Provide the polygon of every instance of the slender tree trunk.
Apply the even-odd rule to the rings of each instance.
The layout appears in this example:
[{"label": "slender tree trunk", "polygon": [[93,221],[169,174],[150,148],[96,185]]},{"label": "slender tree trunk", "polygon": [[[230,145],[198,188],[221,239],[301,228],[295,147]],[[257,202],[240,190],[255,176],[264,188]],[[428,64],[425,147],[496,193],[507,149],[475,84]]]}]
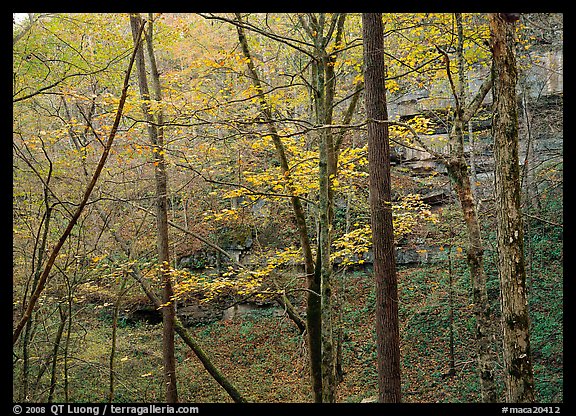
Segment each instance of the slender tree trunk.
[{"label": "slender tree trunk", "polygon": [[52,355],[52,359],[51,376],[49,393],[47,402],[52,404],[56,385],[56,375],[58,356],[58,352],[60,345],[63,333],[67,319],[67,313],[62,310],[62,306],[60,303],[58,306],[61,321],[57,331],[54,343]]},{"label": "slender tree trunk", "polygon": [[116,349],[117,329],[117,325],[119,313],[120,301],[120,297],[119,295],[114,305],[112,320],[111,346],[109,360],[109,382],[108,399],[108,403],[112,403],[114,398],[115,376],[114,370],[115,362]]},{"label": "slender tree trunk", "polygon": [[520,206],[520,183],[518,149],[518,119],[516,95],[517,72],[514,51],[514,37],[515,29],[510,19],[510,14],[506,15],[491,13],[489,19],[491,34],[491,46],[493,58],[494,100],[494,112],[492,129],[494,140],[496,209],[499,275],[501,291],[503,339],[503,348],[506,388],[506,401],[512,403],[531,403],[535,400],[533,371],[531,358],[526,287],[526,275],[524,262],[522,213]]},{"label": "slender tree trunk", "polygon": [[112,403],[114,398],[115,382],[115,362],[116,348],[117,332],[119,312],[122,304],[122,299],[128,290],[126,287],[127,281],[126,276],[123,275],[118,292],[117,297],[114,304],[112,325],[111,346],[109,361],[109,380],[108,403]]},{"label": "slender tree trunk", "polygon": [[484,249],[481,237],[480,228],[475,208],[470,182],[465,163],[457,162],[449,165],[448,170],[453,182],[460,201],[468,236],[467,262],[470,273],[472,286],[472,302],[474,306],[473,311],[476,318],[476,338],[477,342],[481,397],[483,402],[496,402],[497,398],[494,380],[494,367],[495,359],[492,347],[491,328],[492,315],[489,305],[486,286],[487,279],[483,264]]},{"label": "slender tree trunk", "polygon": [[368,122],[368,154],[369,166],[371,222],[374,259],[374,271],[376,290],[376,332],[379,398],[379,402],[401,402],[400,346],[398,312],[398,296],[394,239],[393,232],[390,175],[390,158],[388,124],[374,122],[374,120],[387,120],[384,53],[383,46],[383,25],[381,13],[362,13],[362,20],[364,47],[365,103]]},{"label": "slender tree trunk", "polygon": [[[319,218],[318,249],[320,253],[321,318],[322,323],[321,332],[322,356],[321,366],[322,378],[322,403],[330,403],[335,401],[335,355],[333,341],[332,314],[332,263],[330,259],[331,249],[332,221],[332,202],[333,198],[331,174],[335,171],[332,137],[331,130],[321,128],[318,142],[319,150]],[[323,14],[321,14],[318,26],[314,27],[315,37],[315,50],[316,58],[312,63],[314,99],[316,118],[318,124],[330,124],[331,115],[327,108],[328,103],[326,73],[325,69],[327,62],[324,52],[323,23]]]},{"label": "slender tree trunk", "polygon": [[535,162],[534,145],[531,124],[532,117],[526,97],[527,92],[525,87],[523,87],[522,96],[522,101],[523,117],[525,121],[526,135],[526,154],[521,175],[522,181],[521,180],[522,185],[525,189],[525,199],[530,210],[537,213],[539,216],[541,208],[539,195],[534,173]]},{"label": "slender tree trunk", "polygon": [[[451,257],[452,247],[452,242],[451,240],[448,250],[448,262],[449,284],[449,367],[448,376],[452,376],[456,375],[455,358],[455,350],[454,327],[454,284],[454,274],[453,270]],[[452,235],[452,228],[450,231]]]},{"label": "slender tree trunk", "polygon": [[465,102],[463,44],[463,32],[460,14],[455,14],[459,33],[457,50],[459,78],[460,82],[458,92],[452,82],[448,59],[446,54],[446,70],[452,87],[456,105],[454,121],[449,137],[450,147],[450,154],[446,167],[460,203],[468,235],[467,262],[471,277],[473,310],[476,318],[476,332],[478,369],[480,380],[480,389],[482,402],[497,402],[497,397],[494,379],[494,370],[495,356],[492,348],[491,331],[492,316],[488,300],[486,284],[487,279],[483,263],[484,250],[473,192],[464,151],[464,133],[466,125],[478,109],[492,84],[490,77],[483,83],[476,95],[466,107]]},{"label": "slender tree trunk", "polygon": [[[36,251],[37,255],[37,261],[36,265],[32,264],[34,271],[34,278],[31,290],[35,292],[40,276],[42,263],[44,258],[44,254],[48,238],[52,208],[49,204],[48,190],[46,186],[44,189],[44,201],[46,208],[46,212],[39,231],[43,228],[40,244]],[[26,324],[22,346],[23,365],[22,372],[22,382],[21,401],[27,400],[28,393],[29,363],[29,354],[28,349],[31,337],[34,319],[31,317]],[[52,169],[51,169],[46,181],[46,185],[47,187],[50,180]]]},{"label": "slender tree trunk", "polygon": [[[305,213],[300,200],[296,195],[290,198],[297,227],[303,254],[306,279],[307,293],[306,327],[311,381],[315,402],[321,402],[322,388],[322,382],[321,361],[322,357],[321,344],[321,317],[320,288],[320,275],[316,272],[316,268],[309,239]],[[260,78],[252,59],[243,26],[243,20],[240,13],[236,13],[237,29],[240,44],[244,55],[247,60],[248,72],[253,84],[257,91],[261,113],[265,121],[274,144],[277,157],[282,171],[287,181],[288,193],[293,194],[293,188],[291,183],[289,166],[283,143],[276,129],[269,105],[264,94]]]},{"label": "slender tree trunk", "polygon": [[34,320],[32,316],[28,321],[25,327],[23,339],[22,344],[22,368],[20,397],[20,401],[25,402],[28,398],[29,372],[29,347],[32,331]]},{"label": "slender tree trunk", "polygon": [[71,284],[68,285],[67,308],[67,316],[66,337],[64,345],[64,349],[63,353],[64,357],[64,401],[69,402],[70,391],[69,374],[69,353],[71,341],[72,334],[73,314],[73,299],[71,294],[72,288]]},{"label": "slender tree trunk", "polygon": [[166,389],[166,401],[171,404],[178,401],[177,391],[174,343],[174,333],[175,309],[173,301],[173,291],[170,272],[168,226],[167,211],[167,178],[164,151],[162,120],[162,114],[153,111],[150,104],[150,100],[161,101],[160,86],[154,58],[152,42],[152,27],[150,21],[146,40],[151,66],[151,74],[153,89],[153,96],[149,91],[144,59],[144,52],[137,38],[137,34],[143,24],[140,14],[131,14],[130,19],[135,46],[137,48],[136,63],[138,74],[140,94],[143,101],[142,110],[148,123],[148,133],[152,146],[156,193],[157,248],[163,292],[162,296],[164,377]]},{"label": "slender tree trunk", "polygon": [[[338,151],[333,133],[331,128],[320,129],[319,138],[319,222],[318,245],[320,252],[320,271],[322,326],[322,402],[334,402],[336,398],[337,379],[336,375],[337,353],[338,347],[334,338],[333,319],[335,311],[333,303],[333,265],[331,259],[331,251],[333,232],[334,206],[334,196],[333,181],[337,174]],[[308,31],[314,43],[314,57],[312,63],[312,82],[313,100],[316,118],[316,124],[330,126],[333,122],[334,99],[336,90],[336,75],[334,69],[337,58],[336,50],[329,53],[327,47],[335,32],[334,44],[339,45],[343,35],[346,14],[340,13],[334,14],[329,22],[326,22],[326,14],[320,13],[317,18],[310,16],[308,25],[301,19],[302,24]],[[341,140],[339,136],[336,140]]]},{"label": "slender tree trunk", "polygon": [[[164,152],[164,143],[163,112],[160,105],[156,113],[156,137],[154,157],[157,204],[158,251],[159,259],[162,263],[163,301],[163,343],[164,347],[163,356],[165,364],[166,400],[174,403],[178,401],[176,373],[176,363],[174,346],[175,338],[175,328],[176,306],[173,300],[174,294],[170,269],[168,224],[168,206],[167,202],[168,188],[168,182]],[[159,72],[157,68],[153,46],[153,27],[152,14],[150,14],[146,36],[146,43],[150,67],[152,89],[151,98],[159,104],[162,100]]]},{"label": "slender tree trunk", "polygon": [[478,198],[477,186],[478,180],[476,160],[476,142],[474,132],[472,127],[472,123],[469,119],[468,124],[468,134],[470,151],[469,152],[471,187],[472,194],[474,199],[477,200]]},{"label": "slender tree trunk", "polygon": [[344,361],[343,352],[343,341],[344,343],[343,324],[344,320],[343,315],[343,311],[345,287],[345,279],[348,277],[341,273],[337,280],[338,284],[335,300],[336,323],[335,326],[335,341],[336,345],[335,362],[334,366],[335,368],[336,385],[338,386],[344,379],[345,372],[343,366]]},{"label": "slender tree trunk", "polygon": [[332,233],[331,210],[331,199],[329,195],[331,179],[329,177],[327,155],[326,149],[327,145],[326,134],[322,134],[320,146],[319,187],[319,237],[318,250],[320,251],[321,265],[320,271],[321,289],[322,342],[322,403],[330,403],[335,401],[335,357],[332,322],[332,283],[333,269],[330,257],[331,253],[331,237]]}]

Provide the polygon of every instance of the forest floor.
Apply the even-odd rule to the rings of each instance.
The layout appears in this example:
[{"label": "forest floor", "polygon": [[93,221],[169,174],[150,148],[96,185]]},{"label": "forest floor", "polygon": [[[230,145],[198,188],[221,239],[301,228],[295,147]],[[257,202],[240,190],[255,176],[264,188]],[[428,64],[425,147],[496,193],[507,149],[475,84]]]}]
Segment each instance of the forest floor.
[{"label": "forest floor", "polygon": [[[450,259],[398,268],[401,368],[403,403],[475,403],[480,401],[478,376],[476,370],[475,321],[471,300],[471,291],[464,251],[453,240]],[[276,308],[263,308],[246,314],[187,328],[214,364],[249,402],[265,403],[296,402],[312,402],[305,340],[293,322]],[[531,343],[537,403],[563,403],[563,229],[545,221],[527,223],[530,233],[526,240],[527,287],[531,325]],[[112,341],[112,312],[117,290],[100,286],[95,296],[80,296],[75,299],[72,331],[63,335],[68,347],[60,346],[54,402],[107,402],[110,385],[110,356]],[[341,299],[341,306],[334,314],[335,337],[341,339],[343,379],[337,389],[337,402],[356,403],[377,396],[374,280],[369,268],[335,272],[334,299]],[[164,402],[162,367],[162,326],[128,319],[125,310],[133,302],[145,303],[145,297],[135,284],[125,299],[118,325],[114,363],[114,402]],[[217,382],[211,377],[191,350],[177,336],[176,351],[179,401],[195,403],[225,403],[233,401]],[[43,401],[50,387],[48,361],[53,349],[53,339],[41,336],[33,344],[30,355],[36,382],[29,395],[31,401]],[[500,331],[499,288],[493,230],[487,225],[484,264],[488,279],[487,287],[493,315],[494,335]],[[499,338],[495,335],[495,378],[501,402],[504,389],[502,354]],[[55,333],[60,321],[57,313],[52,313],[39,322],[47,332]],[[439,246],[441,231],[437,226],[420,234]],[[14,392],[19,391],[21,379],[16,371],[13,378]],[[455,373],[450,373],[452,331]],[[304,313],[303,299],[294,304]],[[422,239],[420,243],[430,247],[431,241]],[[558,212],[558,207],[553,205],[550,212]]]},{"label": "forest floor", "polygon": [[[474,320],[464,273],[458,272],[454,286],[454,358],[456,373],[450,377],[450,335],[447,266],[437,265],[399,269],[400,316],[403,402],[428,403],[479,402],[479,395],[474,350]],[[250,402],[311,402],[305,342],[292,321],[267,309],[188,329],[203,347],[213,362]],[[372,275],[364,271],[347,272],[340,283],[344,301],[341,312],[343,380],[338,387],[338,402],[357,402],[377,395],[377,385],[374,319],[375,304]],[[120,320],[115,359],[115,402],[163,402],[161,325],[133,324]],[[75,334],[76,350],[70,361],[69,389],[72,401],[99,402],[107,398],[111,339],[110,310],[99,305],[86,303],[78,312],[76,319],[83,327]],[[562,328],[547,321],[561,314],[561,296],[559,304],[535,303],[532,337],[539,402],[562,402]],[[208,373],[188,347],[177,338],[176,349],[178,386],[180,402],[231,402],[230,398]],[[501,353],[495,369],[499,392],[503,392]],[[557,283],[540,279],[542,293],[555,288],[563,271],[559,270]]]}]

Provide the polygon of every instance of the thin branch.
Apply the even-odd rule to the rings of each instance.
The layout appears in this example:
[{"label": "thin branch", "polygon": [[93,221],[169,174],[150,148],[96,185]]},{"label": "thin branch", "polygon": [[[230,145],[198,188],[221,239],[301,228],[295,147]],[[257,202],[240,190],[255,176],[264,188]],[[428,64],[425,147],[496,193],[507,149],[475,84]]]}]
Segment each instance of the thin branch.
[{"label": "thin branch", "polygon": [[[199,176],[206,182],[211,183],[223,185],[238,188],[242,188],[250,192],[250,194],[257,195],[272,197],[293,198],[294,195],[258,191],[251,188],[245,185],[238,183],[223,181],[212,179],[207,177],[199,171],[190,165],[186,165],[178,163],[174,165],[181,167],[191,170]],[[302,200],[307,202],[313,205],[316,205],[316,202],[301,196],[297,196]],[[289,170],[293,169],[294,165],[291,169]]]},{"label": "thin branch", "polygon": [[267,32],[251,24],[244,21],[235,20],[211,14],[198,13],[198,15],[208,20],[219,20],[233,25],[239,28],[246,29],[260,34],[271,39],[281,42],[299,51],[313,59],[315,59],[314,54],[295,44],[299,44],[313,48],[312,44],[296,39],[278,35],[274,33]]},{"label": "thin branch", "polygon": [[[20,321],[19,321],[13,334],[13,345],[17,341],[25,325],[32,315],[35,306],[46,285],[48,276],[61,249],[77,222],[84,209],[100,175],[103,169],[109,154],[119,126],[124,106],[127,96],[131,71],[136,57],[137,46],[133,52],[127,69],[125,75],[122,93],[116,114],[115,120],[110,132],[109,137],[101,157],[90,182],[86,189],[82,200],[73,216],[69,222],[67,227],[53,249],[44,269],[42,274],[39,279],[38,284]],[[143,25],[138,35],[138,39],[140,39],[144,25]]]},{"label": "thin branch", "polygon": [[543,218],[526,213],[522,214],[528,217],[554,226],[561,227],[563,228],[563,224],[554,222]]},{"label": "thin branch", "polygon": [[487,94],[492,87],[493,81],[491,72],[484,80],[475,96],[468,105],[464,111],[462,117],[462,122],[467,123],[470,119],[478,110]]},{"label": "thin branch", "polygon": [[[103,67],[90,72],[69,74],[64,76],[60,79],[47,86],[39,88],[39,89],[31,93],[21,97],[13,98],[13,103],[19,102],[33,97],[53,88],[64,82],[66,80],[70,78],[82,76],[88,76],[97,74],[106,71],[114,62],[123,58],[127,55],[125,54],[119,57],[114,59],[109,62]],[[53,94],[59,95],[62,93],[50,93]]]},{"label": "thin branch", "polygon": [[456,107],[459,110],[461,110],[461,106],[459,100],[459,94],[457,93],[455,85],[451,74],[450,65],[450,60],[448,54],[442,49],[437,45],[435,45],[437,50],[443,55],[446,68],[447,77],[448,77],[452,92],[453,97],[455,101]]}]

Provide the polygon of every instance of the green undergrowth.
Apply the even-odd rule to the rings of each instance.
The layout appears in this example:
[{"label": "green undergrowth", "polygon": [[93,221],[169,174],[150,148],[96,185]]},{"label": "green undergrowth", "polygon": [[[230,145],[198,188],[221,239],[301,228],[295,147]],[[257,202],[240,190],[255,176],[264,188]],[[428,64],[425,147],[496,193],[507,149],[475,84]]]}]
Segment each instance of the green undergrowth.
[{"label": "green undergrowth", "polygon": [[[447,255],[443,261],[398,269],[399,306],[403,402],[478,402],[480,398],[474,339],[475,323],[471,301],[471,287],[463,250],[455,250],[451,254],[450,270]],[[231,319],[188,328],[216,366],[250,402],[312,402],[306,344],[296,325],[285,316],[264,309]],[[531,341],[537,401],[543,403],[563,402],[563,266],[562,227],[536,220],[526,224],[531,233],[526,239],[527,283],[531,324]],[[335,337],[342,339],[342,367],[344,374],[337,392],[338,402],[357,402],[377,395],[376,355],[374,321],[375,315],[375,298],[373,277],[369,269],[336,273],[335,294],[341,301],[341,307],[334,313]],[[111,304],[85,301],[76,305],[67,358],[63,354],[63,343],[57,365],[57,382],[54,393],[54,402],[65,402],[65,388],[70,402],[106,402],[109,393],[111,333]],[[119,320],[114,367],[114,402],[164,402],[162,368],[162,341],[161,326]],[[230,398],[216,381],[211,377],[191,350],[177,336],[176,351],[179,398],[183,402],[231,402]],[[45,401],[49,387],[49,369],[42,357],[50,357],[54,335],[58,326],[58,313],[41,317],[42,341],[37,338],[30,351],[31,375],[29,401]],[[494,318],[494,331],[499,333],[500,305],[495,245],[489,242],[485,255],[485,266],[488,278],[488,291]],[[504,401],[504,377],[500,340],[497,335],[494,345],[497,355],[495,374],[500,401]],[[20,366],[16,365],[13,380],[14,394],[17,398],[21,388]],[[455,374],[450,373],[450,336],[452,332]],[[486,241],[496,241],[492,230],[486,230]]]},{"label": "green undergrowth", "polygon": [[[453,287],[454,328],[454,356],[456,374],[449,376],[450,330],[448,292],[448,277],[444,266],[399,269],[400,317],[403,398],[406,402],[477,402],[479,397],[473,340],[474,320],[470,304],[468,277],[461,266]],[[264,310],[231,319],[189,328],[215,364],[250,402],[311,402],[304,340],[290,320]],[[342,317],[343,361],[344,379],[338,389],[338,402],[356,402],[377,395],[376,355],[374,327],[375,299],[371,274],[357,271],[344,276]],[[163,402],[161,325],[119,325],[115,358],[115,402]],[[111,329],[108,317],[98,313],[95,305],[84,307],[76,318],[77,323],[67,364],[69,377],[69,400],[76,402],[104,402],[108,396]],[[561,301],[550,303],[550,290],[558,295],[557,273],[543,274],[537,279],[533,279],[531,292],[532,341],[538,397],[541,402],[562,402],[562,318]],[[177,337],[176,350],[179,395],[182,402],[231,402],[230,398],[208,373],[188,347]],[[502,363],[498,362],[495,367],[499,389],[503,395]],[[63,386],[60,380],[55,393],[56,401],[63,401]],[[59,380],[65,377],[60,363]]]}]

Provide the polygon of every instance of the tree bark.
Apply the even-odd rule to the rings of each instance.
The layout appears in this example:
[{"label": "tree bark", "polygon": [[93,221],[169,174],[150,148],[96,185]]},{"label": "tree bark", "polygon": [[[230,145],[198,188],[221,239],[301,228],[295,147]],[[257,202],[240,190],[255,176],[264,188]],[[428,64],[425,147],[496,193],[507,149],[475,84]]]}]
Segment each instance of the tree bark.
[{"label": "tree bark", "polygon": [[[333,324],[334,307],[333,302],[333,266],[331,258],[331,250],[333,234],[334,204],[334,196],[333,181],[337,174],[338,150],[332,128],[319,129],[319,195],[318,238],[319,262],[315,267],[320,269],[321,304],[322,324],[322,402],[334,402],[336,398],[337,379],[336,375],[337,353],[338,347],[335,343]],[[310,13],[308,23],[301,17],[301,23],[313,40],[314,48],[312,63],[312,81],[313,101],[317,125],[329,126],[333,124],[334,99],[336,91],[336,74],[334,70],[337,58],[337,49],[329,52],[327,47],[334,34],[334,44],[339,45],[342,39],[346,13],[335,13],[329,22],[326,21],[326,14],[320,13],[317,18]],[[337,136],[339,146],[341,143],[341,136]]]},{"label": "tree bark", "polygon": [[[318,142],[319,150],[319,207],[317,245],[320,254],[318,257],[321,262],[315,266],[320,269],[321,319],[321,341],[322,359],[321,363],[322,381],[322,403],[335,402],[335,360],[332,325],[332,265],[330,260],[332,227],[332,202],[333,196],[331,182],[331,176],[335,171],[334,152],[331,129],[321,129]],[[315,51],[315,58],[312,63],[312,82],[314,94],[313,98],[317,124],[331,125],[331,113],[328,109],[328,103],[331,95],[329,86],[334,83],[334,79],[327,80],[328,74],[326,70],[328,59],[324,51],[325,41],[324,36],[324,14],[320,14],[318,21],[313,21],[313,28]]]},{"label": "tree bark", "polygon": [[376,289],[376,333],[379,397],[379,402],[392,402],[397,403],[401,401],[400,344],[398,313],[398,297],[395,252],[392,218],[390,170],[390,157],[388,123],[375,123],[374,120],[387,120],[384,53],[383,48],[383,26],[381,13],[362,13],[364,49],[365,103],[368,122],[368,149],[371,222],[374,259],[374,273]]},{"label": "tree bark", "polygon": [[[36,265],[34,264],[35,256],[33,256],[32,261],[33,274],[32,291],[36,289],[40,275],[48,238],[48,234],[50,227],[50,221],[53,208],[49,203],[48,186],[51,176],[52,170],[50,167],[44,188],[44,203],[46,210],[42,221],[38,230],[38,235],[42,230],[42,236],[40,241],[36,238],[36,245],[39,245],[35,252],[37,255]],[[24,334],[22,345],[22,355],[23,359],[22,376],[22,380],[21,401],[27,400],[28,393],[29,361],[29,346],[34,319],[31,317],[26,324]],[[26,295],[28,291],[26,288],[24,295]]]},{"label": "tree bark", "polygon": [[[468,235],[467,262],[471,278],[473,311],[476,318],[476,329],[475,336],[477,343],[477,356],[481,398],[483,402],[497,402],[497,396],[494,378],[494,367],[495,357],[492,348],[491,335],[491,328],[492,316],[488,300],[486,284],[487,279],[483,263],[484,250],[474,197],[464,151],[464,132],[466,124],[476,112],[488,91],[490,85],[489,80],[485,81],[475,97],[466,108],[465,103],[465,93],[464,82],[465,74],[463,52],[463,39],[461,19],[460,14],[455,14],[459,33],[457,50],[459,78],[460,82],[458,92],[453,85],[456,107],[453,125],[449,135],[450,149],[450,155],[446,167],[450,178],[453,184],[460,203]],[[446,55],[446,70],[451,82],[449,63]]]},{"label": "tree bark", "polygon": [[137,38],[137,34],[143,23],[139,14],[131,14],[130,19],[135,45],[137,47],[136,64],[139,82],[140,94],[143,101],[142,109],[147,121],[148,132],[152,147],[155,178],[156,198],[157,248],[161,279],[163,287],[163,303],[162,307],[163,323],[163,350],[164,376],[166,388],[166,402],[175,404],[178,400],[176,378],[176,370],[174,344],[174,333],[175,309],[173,301],[173,291],[170,272],[167,208],[167,178],[164,151],[162,120],[162,112],[157,113],[155,117],[150,105],[150,100],[161,101],[159,78],[155,63],[152,42],[152,22],[150,21],[146,39],[148,55],[151,66],[151,74],[153,89],[153,96],[149,92],[144,59],[144,51]]},{"label": "tree bark", "polygon": [[489,305],[486,284],[487,279],[483,264],[484,251],[477,214],[466,163],[463,155],[454,157],[446,167],[459,199],[468,235],[467,262],[471,277],[473,312],[476,318],[476,330],[475,334],[478,351],[477,356],[480,381],[480,394],[483,402],[496,402],[497,398],[494,379],[494,367],[495,359],[490,335],[491,331],[492,314]]},{"label": "tree bark", "polygon": [[112,324],[111,345],[109,361],[109,380],[108,403],[112,403],[114,399],[115,389],[115,363],[118,320],[120,309],[124,295],[128,292],[126,275],[124,274],[122,277],[113,309]]},{"label": "tree bark", "polygon": [[52,363],[51,372],[50,387],[47,402],[52,404],[56,385],[57,371],[58,353],[63,333],[67,319],[67,314],[62,311],[62,305],[59,303],[58,308],[60,316],[60,323],[55,337],[52,355]]},{"label": "tree bark", "polygon": [[494,83],[493,89],[494,101],[494,111],[492,129],[494,140],[497,238],[499,274],[501,293],[503,340],[503,350],[506,386],[506,401],[512,403],[534,403],[534,380],[530,349],[529,328],[529,320],[526,291],[526,275],[524,261],[522,215],[520,205],[520,179],[518,149],[518,115],[516,95],[517,72],[514,51],[514,26],[503,14],[490,13],[489,18],[493,64],[492,68]]}]

